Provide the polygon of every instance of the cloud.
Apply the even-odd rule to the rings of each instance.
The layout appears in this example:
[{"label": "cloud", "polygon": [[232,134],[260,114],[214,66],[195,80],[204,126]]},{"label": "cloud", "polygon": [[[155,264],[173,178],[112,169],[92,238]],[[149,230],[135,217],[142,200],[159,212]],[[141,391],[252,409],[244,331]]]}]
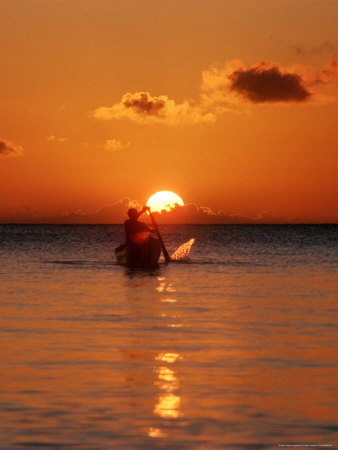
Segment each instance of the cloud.
[{"label": "cloud", "polygon": [[177,206],[169,211],[170,212],[164,210],[160,213],[154,212],[155,217],[158,223],[163,224],[244,224],[267,223],[286,223],[287,221],[281,217],[275,215],[269,211],[265,211],[254,217],[245,216],[238,213],[228,213],[222,210],[215,211],[211,208],[206,206],[200,206],[190,203],[183,206],[175,205]]},{"label": "cloud", "polygon": [[21,146],[13,144],[12,142],[4,139],[0,139],[0,156],[11,157],[21,156],[23,152],[23,148]]},{"label": "cloud", "polygon": [[338,55],[334,55],[331,59],[327,65],[323,70],[317,72],[315,83],[326,84],[336,83],[338,80]]},{"label": "cloud", "polygon": [[[37,210],[27,205],[14,205],[9,209],[0,211],[0,223],[43,223],[66,224],[122,224],[127,217],[127,210],[131,207],[136,207],[139,211],[143,206],[136,200],[132,200],[125,198],[113,204],[99,209],[91,213],[82,210],[72,211],[65,211],[61,214],[54,216],[44,216]],[[170,211],[162,211],[162,214],[155,212],[153,213],[156,219],[159,224],[262,224],[303,223],[312,223],[311,221],[303,218],[293,219],[277,216],[270,211],[265,211],[254,217],[250,217],[237,213],[228,213],[222,210],[215,211],[209,207],[189,203],[183,206],[177,206]],[[139,219],[149,223],[149,218],[145,215]],[[121,226],[121,239],[123,239],[123,232]],[[321,220],[317,223],[323,223],[327,220]]]},{"label": "cloud", "polygon": [[55,135],[51,135],[47,137],[46,136],[46,140],[53,142],[55,142],[62,143],[66,141],[67,139],[63,137],[56,137]]},{"label": "cloud", "polygon": [[[120,102],[109,107],[103,106],[96,108],[93,112],[94,117],[101,120],[126,119],[142,124],[160,123],[170,125],[209,123],[214,122],[218,116],[226,111],[241,111],[250,105],[261,104],[300,104],[308,102],[322,103],[333,99],[323,96],[318,90],[319,85],[332,84],[338,81],[338,56],[334,56],[324,69],[319,70],[312,67],[299,64],[287,67],[277,62],[261,61],[247,68],[241,60],[231,60],[222,65],[215,64],[202,72],[202,82],[200,88],[200,97],[198,102],[194,103],[187,101],[179,103],[165,95],[153,96],[148,92],[125,93]],[[318,51],[334,47],[330,42],[326,41],[318,47]]]},{"label": "cloud", "polygon": [[338,46],[334,43],[328,40],[326,40],[321,43],[315,46],[311,47],[297,45],[290,47],[297,56],[315,56],[323,54],[332,54],[338,51]]},{"label": "cloud", "polygon": [[193,223],[204,224],[222,224],[245,223],[252,223],[252,219],[238,214],[228,214],[223,211],[215,211],[208,207],[195,205],[192,202],[183,206],[177,206],[169,211],[170,212],[164,210],[160,213],[155,212],[154,214],[158,223],[167,224],[183,224],[188,223],[195,224]]},{"label": "cloud", "polygon": [[139,210],[142,209],[143,206],[139,201],[135,200],[123,199],[122,202],[125,201],[127,201],[127,208],[135,208]]},{"label": "cloud", "polygon": [[233,111],[246,105],[261,104],[299,104],[308,102],[321,104],[328,101],[332,101],[332,97],[326,97],[320,91],[320,85],[334,86],[338,81],[338,55],[334,55],[323,69],[318,70],[313,67],[299,64],[289,67],[285,67],[278,63],[262,61],[247,68],[241,60],[233,60],[224,64],[224,66],[214,65],[202,72],[201,101],[204,109],[212,110],[215,114],[227,111]]},{"label": "cloud", "polygon": [[234,71],[243,66],[243,63],[239,60],[233,60],[226,63],[222,67],[216,64],[212,65],[209,69],[202,71],[201,98],[201,102],[206,109],[214,110],[218,113],[233,109],[234,104],[238,103],[238,97],[233,94],[230,89],[230,77]]},{"label": "cloud", "polygon": [[132,143],[128,142],[124,144],[122,141],[114,139],[110,139],[112,140],[106,140],[104,145],[104,149],[109,152],[113,152],[118,151],[130,146],[131,144]]},{"label": "cloud", "polygon": [[136,200],[131,200],[127,198],[123,198],[123,199],[111,205],[105,206],[96,210],[95,212],[91,213],[86,212],[82,211],[70,212],[65,211],[60,217],[56,219],[54,217],[54,221],[57,220],[57,223],[77,223],[84,224],[82,223],[95,224],[112,224],[122,223],[126,220],[127,216],[127,209],[134,207],[138,209],[142,209],[142,205]]},{"label": "cloud", "polygon": [[204,102],[210,105],[219,105],[224,107],[238,104],[244,101],[251,103],[296,103],[305,102],[309,100],[312,94],[309,89],[304,78],[293,70],[285,68],[277,63],[261,62],[248,68],[239,60],[234,60],[227,63],[222,67],[214,66],[202,73],[202,86],[201,88]]},{"label": "cloud", "polygon": [[191,124],[195,124],[203,122],[211,122],[216,119],[213,113],[204,111],[200,106],[193,105],[187,101],[179,104],[165,95],[153,97],[147,92],[138,92],[132,93],[128,92],[122,98],[120,102],[110,107],[100,107],[94,110],[93,115],[98,119],[108,120],[126,118],[135,122],[144,124],[153,123],[162,123],[170,125]]},{"label": "cloud", "polygon": [[243,68],[233,72],[230,78],[230,89],[237,92],[249,100],[254,103],[275,102],[303,102],[308,100],[311,95],[310,91],[306,88],[300,75],[293,73],[287,72],[277,65],[272,65],[263,62],[247,70]]}]

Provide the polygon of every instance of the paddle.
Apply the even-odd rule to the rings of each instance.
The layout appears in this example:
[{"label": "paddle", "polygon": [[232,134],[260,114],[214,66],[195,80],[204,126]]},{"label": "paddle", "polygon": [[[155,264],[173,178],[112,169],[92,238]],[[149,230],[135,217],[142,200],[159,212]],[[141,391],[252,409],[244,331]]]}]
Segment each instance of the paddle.
[{"label": "paddle", "polygon": [[164,243],[162,238],[157,224],[154,217],[149,208],[148,211],[154,228],[160,242],[165,261],[167,263],[171,261],[171,259],[167,251]]}]

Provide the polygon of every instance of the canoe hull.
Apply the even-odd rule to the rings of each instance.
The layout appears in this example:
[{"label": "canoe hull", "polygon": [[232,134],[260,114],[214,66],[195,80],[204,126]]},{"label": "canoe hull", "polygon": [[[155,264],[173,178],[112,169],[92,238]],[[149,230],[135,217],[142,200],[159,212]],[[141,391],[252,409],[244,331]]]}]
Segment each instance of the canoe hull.
[{"label": "canoe hull", "polygon": [[161,251],[161,245],[159,240],[151,236],[148,241],[144,244],[140,245],[121,245],[114,250],[115,256],[118,263],[126,266],[135,267],[152,267],[156,265],[159,259]]}]

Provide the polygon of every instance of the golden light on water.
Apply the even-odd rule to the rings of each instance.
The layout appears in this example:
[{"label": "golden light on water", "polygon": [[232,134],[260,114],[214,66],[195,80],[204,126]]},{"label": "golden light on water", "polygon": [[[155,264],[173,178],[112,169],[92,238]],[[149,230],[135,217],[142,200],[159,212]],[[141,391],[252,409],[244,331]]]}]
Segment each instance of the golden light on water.
[{"label": "golden light on water", "polygon": [[180,396],[171,393],[167,393],[159,396],[159,400],[155,407],[154,412],[157,416],[158,415],[163,418],[178,418],[180,414],[179,410],[180,406]]},{"label": "golden light on water", "polygon": [[[157,400],[153,410],[154,414],[162,418],[167,419],[169,418],[174,419],[180,417],[182,414],[180,410],[181,399],[178,394],[179,390],[179,380],[175,368],[175,363],[183,358],[181,356],[178,352],[168,352],[160,352],[155,358],[155,361],[160,362],[160,364],[155,364],[154,369],[155,378],[154,383],[158,390]],[[164,302],[169,303],[161,313],[160,316],[164,319],[176,319],[177,315],[174,311],[171,311],[170,303],[176,302],[176,299],[166,297],[166,292],[175,292],[175,288],[172,284],[167,282],[165,277],[158,277],[157,279],[159,284],[156,289],[161,295],[161,301]],[[180,326],[180,324],[174,323],[170,324],[166,326],[173,327]],[[152,431],[152,437],[162,437],[160,436],[156,436],[156,432]]]},{"label": "golden light on water", "polygon": [[177,379],[174,371],[166,367],[160,367],[158,374],[159,381],[160,380],[161,380],[174,383],[175,381],[176,383]]},{"label": "golden light on water", "polygon": [[155,428],[151,427],[148,432],[148,436],[150,437],[157,438],[161,438],[166,436],[166,432],[165,434],[161,429],[157,428]]},{"label": "golden light on water", "polygon": [[176,290],[172,285],[172,283],[161,282],[159,286],[156,289],[157,291],[162,293],[163,292],[175,292]]},{"label": "golden light on water", "polygon": [[175,208],[177,205],[184,206],[184,203],[181,197],[177,194],[173,192],[169,191],[159,191],[151,196],[148,200],[147,204],[151,209],[152,212],[170,211],[170,210]]},{"label": "golden light on water", "polygon": [[176,390],[179,386],[178,380],[174,371],[166,367],[160,367],[157,371],[158,380],[155,383],[159,388],[162,392],[169,393],[171,393]]},{"label": "golden light on water", "polygon": [[161,299],[161,302],[166,303],[176,303],[177,301],[176,299],[168,298],[165,298]]},{"label": "golden light on water", "polygon": [[[176,418],[180,416],[180,402],[181,404],[180,396],[175,393],[179,387],[179,381],[175,371],[171,368],[163,366],[154,369],[157,376],[155,383],[158,386],[159,392],[158,400],[154,408],[154,414],[164,418]],[[182,358],[178,353],[161,353],[156,358],[156,360],[166,362],[173,363]]]},{"label": "golden light on water", "polygon": [[161,353],[155,358],[158,360],[164,361],[170,363],[172,363],[178,360],[182,359],[182,357],[177,353]]}]

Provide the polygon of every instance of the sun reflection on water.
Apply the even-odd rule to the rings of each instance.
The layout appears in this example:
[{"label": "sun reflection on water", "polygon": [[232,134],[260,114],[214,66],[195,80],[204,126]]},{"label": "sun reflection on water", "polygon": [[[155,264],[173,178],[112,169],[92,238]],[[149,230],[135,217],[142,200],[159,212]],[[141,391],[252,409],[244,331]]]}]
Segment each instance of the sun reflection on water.
[{"label": "sun reflection on water", "polygon": [[[176,372],[171,368],[164,366],[156,367],[154,370],[156,377],[154,384],[158,387],[159,393],[158,400],[154,408],[154,414],[163,418],[176,418],[180,416],[180,404],[181,400],[177,392],[179,388],[179,381]],[[180,355],[176,353],[160,353],[154,360],[165,362],[172,364],[181,359]]]},{"label": "sun reflection on water", "polygon": [[160,429],[152,427],[151,427],[148,432],[148,435],[149,437],[158,438],[166,437],[166,433],[165,433]]},{"label": "sun reflection on water", "polygon": [[156,358],[156,360],[163,361],[170,363],[173,363],[183,358],[177,353],[172,353],[166,352],[168,353],[160,353]]},{"label": "sun reflection on water", "polygon": [[176,292],[176,290],[172,285],[172,283],[160,282],[160,284],[156,289],[157,291],[162,293],[163,292]]},{"label": "sun reflection on water", "polygon": [[177,380],[176,376],[174,371],[166,367],[160,367],[158,371],[158,378],[161,380],[173,382]]},{"label": "sun reflection on water", "polygon": [[180,409],[180,398],[178,395],[169,393],[159,395],[159,400],[154,409],[154,413],[159,416],[163,418],[178,418],[180,415],[179,407]]},{"label": "sun reflection on water", "polygon": [[176,299],[168,298],[163,298],[162,297],[161,302],[166,303],[176,303],[177,301]]},{"label": "sun reflection on water", "polygon": [[172,392],[178,389],[179,386],[178,381],[176,375],[174,371],[166,367],[160,367],[157,372],[158,380],[155,381],[155,384],[159,387],[160,391],[169,392],[167,393]]},{"label": "sun reflection on water", "polygon": [[[173,367],[175,363],[183,358],[178,352],[160,352],[155,358],[155,361],[163,364],[159,365],[155,365],[154,370],[155,377],[154,384],[158,390],[158,394],[157,401],[154,407],[153,411],[155,415],[165,419],[175,419],[183,415],[180,410],[181,400],[179,393],[179,380],[176,372]],[[171,310],[173,304],[177,302],[175,298],[164,296],[168,292],[175,292],[176,290],[172,284],[167,282],[165,277],[158,277],[159,285],[156,290],[162,294],[160,301],[168,305],[163,305],[164,310],[160,315],[163,320],[171,319],[171,322],[167,326],[171,328],[178,328],[183,325],[177,322],[179,318],[176,312]],[[152,431],[151,437],[163,437],[162,430],[156,429],[156,432]]]}]

